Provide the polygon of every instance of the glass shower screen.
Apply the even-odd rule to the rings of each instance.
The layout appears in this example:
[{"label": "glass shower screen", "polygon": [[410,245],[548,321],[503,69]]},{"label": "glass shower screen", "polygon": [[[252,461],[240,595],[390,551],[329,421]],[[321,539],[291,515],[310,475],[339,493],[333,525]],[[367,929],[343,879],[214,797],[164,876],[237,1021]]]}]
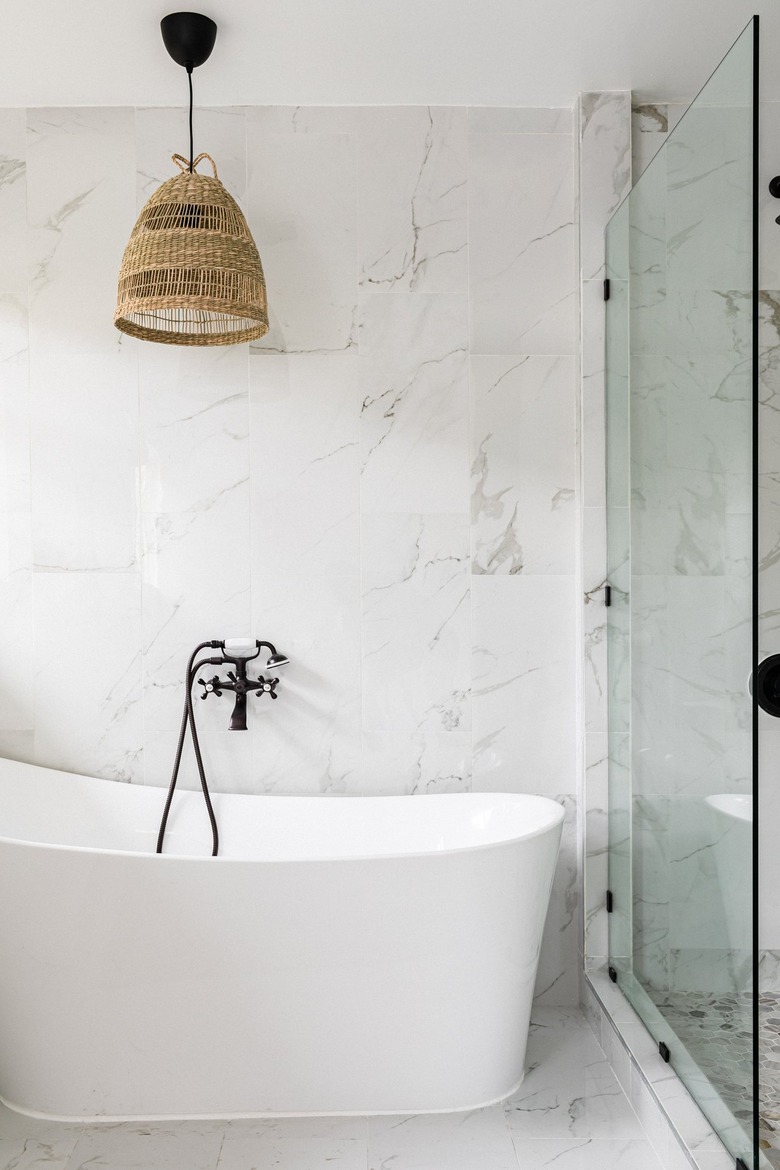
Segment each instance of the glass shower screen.
[{"label": "glass shower screen", "polygon": [[752,797],[754,784],[754,713],[749,681],[754,659],[754,317],[756,292],[754,224],[754,53],[758,29],[752,21],[666,140],[613,218],[607,230],[607,462],[609,717],[610,819],[610,963],[617,981],[731,1152],[751,1168],[756,1164],[754,1124],[754,974]]}]

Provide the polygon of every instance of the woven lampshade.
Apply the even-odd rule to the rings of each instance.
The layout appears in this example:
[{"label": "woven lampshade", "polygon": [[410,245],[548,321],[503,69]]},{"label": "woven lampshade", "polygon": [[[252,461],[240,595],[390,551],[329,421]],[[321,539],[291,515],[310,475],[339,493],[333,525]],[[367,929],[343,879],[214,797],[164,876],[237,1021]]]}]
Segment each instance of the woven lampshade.
[{"label": "woven lampshade", "polygon": [[208,154],[200,154],[193,162],[193,168],[205,158],[213,165],[213,177],[189,171],[189,161],[179,155],[171,156],[183,172],[164,182],[143,207],[124,253],[118,282],[118,301],[113,323],[124,333],[144,340],[183,345],[218,345],[238,343],[262,337],[268,330],[267,293],[259,254],[241,210],[219,180],[216,166]]}]

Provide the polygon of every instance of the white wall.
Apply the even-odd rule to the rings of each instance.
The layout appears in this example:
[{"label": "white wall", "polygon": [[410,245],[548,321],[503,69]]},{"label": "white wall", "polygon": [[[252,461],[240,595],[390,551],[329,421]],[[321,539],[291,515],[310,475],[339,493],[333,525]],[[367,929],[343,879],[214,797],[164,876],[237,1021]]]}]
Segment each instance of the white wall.
[{"label": "white wall", "polygon": [[549,1003],[577,996],[576,777],[576,404],[577,306],[574,151],[571,111],[444,108],[256,108],[198,111],[196,146],[215,155],[223,180],[245,209],[265,264],[273,326],[256,346],[194,350],[146,344],[121,336],[111,325],[119,263],[138,207],[173,169],[168,157],[187,143],[184,111],[118,108],[7,110],[0,112],[0,335],[4,542],[0,660],[0,751],[19,758],[112,779],[166,785],[178,729],[186,655],[198,640],[247,633],[273,641],[290,656],[277,703],[251,704],[249,733],[227,733],[230,700],[198,702],[205,760],[215,789],[339,794],[498,789],[550,793],[565,801],[569,819],[538,986]]}]

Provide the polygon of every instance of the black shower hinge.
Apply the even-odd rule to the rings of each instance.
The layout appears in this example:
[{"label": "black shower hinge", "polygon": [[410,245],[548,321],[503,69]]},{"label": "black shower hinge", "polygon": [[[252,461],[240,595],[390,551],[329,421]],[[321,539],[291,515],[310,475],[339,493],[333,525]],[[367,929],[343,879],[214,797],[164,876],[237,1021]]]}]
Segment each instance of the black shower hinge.
[{"label": "black shower hinge", "polygon": [[603,297],[604,301],[608,301],[610,298],[610,279],[606,278],[603,282]]},{"label": "black shower hinge", "polygon": [[607,913],[613,913],[613,895],[611,890],[606,890],[606,909]]},{"label": "black shower hinge", "polygon": [[667,1045],[662,1041],[660,1041],[658,1047],[659,1053],[664,1062],[669,1063],[670,1061],[670,1051]]},{"label": "black shower hinge", "polygon": [[609,965],[608,970],[608,974],[610,979],[613,983],[617,983],[617,972],[615,968]]},{"label": "black shower hinge", "polygon": [[610,607],[612,603],[611,599],[612,595],[611,586],[607,583],[604,588],[604,603],[606,607]]},{"label": "black shower hinge", "polygon": [[748,1170],[746,1163],[741,1158],[737,1158],[736,1163],[735,1170]]}]

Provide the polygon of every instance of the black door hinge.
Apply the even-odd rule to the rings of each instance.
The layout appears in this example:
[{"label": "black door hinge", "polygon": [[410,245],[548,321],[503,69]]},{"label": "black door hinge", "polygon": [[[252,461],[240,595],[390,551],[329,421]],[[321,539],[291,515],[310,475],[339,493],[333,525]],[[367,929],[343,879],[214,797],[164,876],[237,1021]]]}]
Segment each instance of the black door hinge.
[{"label": "black door hinge", "polygon": [[617,978],[618,978],[616,969],[611,966],[608,969],[608,974],[610,979],[613,983],[617,983]]},{"label": "black door hinge", "polygon": [[668,1047],[665,1042],[661,1041],[658,1046],[659,1053],[664,1062],[669,1063],[670,1061],[670,1051]]},{"label": "black door hinge", "polygon": [[610,607],[612,603],[611,599],[612,595],[611,586],[607,583],[604,588],[604,603],[606,607]]},{"label": "black door hinge", "polygon": [[610,279],[606,278],[603,282],[603,297],[604,301],[608,301],[610,298]]},{"label": "black door hinge", "polygon": [[606,909],[607,913],[613,913],[613,895],[611,890],[606,890]]}]

